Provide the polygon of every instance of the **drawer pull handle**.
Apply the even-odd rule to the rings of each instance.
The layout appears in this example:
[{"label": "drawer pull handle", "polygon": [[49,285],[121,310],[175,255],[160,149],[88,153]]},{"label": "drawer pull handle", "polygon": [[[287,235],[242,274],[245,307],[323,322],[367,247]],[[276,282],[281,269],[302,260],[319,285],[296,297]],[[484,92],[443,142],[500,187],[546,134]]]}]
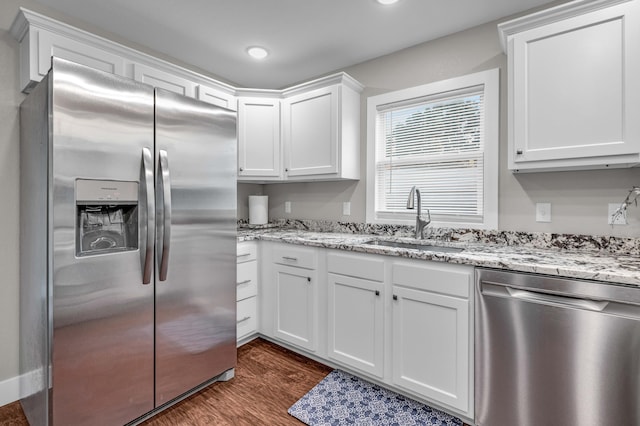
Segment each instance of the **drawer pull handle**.
[{"label": "drawer pull handle", "polygon": [[241,323],[250,319],[251,317],[249,316],[247,316],[239,320],[237,320],[237,324]]},{"label": "drawer pull handle", "polygon": [[380,291],[378,290],[376,290],[375,293],[376,296],[379,296],[380,295]]},{"label": "drawer pull handle", "polygon": [[397,295],[393,295],[393,300],[398,300],[398,299]]},{"label": "drawer pull handle", "polygon": [[241,282],[237,282],[237,286],[240,286],[241,285],[250,283],[252,280],[250,279],[246,280],[245,280]]},{"label": "drawer pull handle", "polygon": [[310,282],[311,282],[311,278],[309,277],[307,277],[307,281]]},{"label": "drawer pull handle", "polygon": [[523,154],[523,150],[517,150],[516,153],[517,155],[521,155]]},{"label": "drawer pull handle", "polygon": [[242,254],[238,254],[237,257],[238,258],[249,256],[252,254],[250,253],[244,253]]},{"label": "drawer pull handle", "polygon": [[299,260],[295,257],[283,256],[282,258],[285,260],[291,261],[295,261]]}]

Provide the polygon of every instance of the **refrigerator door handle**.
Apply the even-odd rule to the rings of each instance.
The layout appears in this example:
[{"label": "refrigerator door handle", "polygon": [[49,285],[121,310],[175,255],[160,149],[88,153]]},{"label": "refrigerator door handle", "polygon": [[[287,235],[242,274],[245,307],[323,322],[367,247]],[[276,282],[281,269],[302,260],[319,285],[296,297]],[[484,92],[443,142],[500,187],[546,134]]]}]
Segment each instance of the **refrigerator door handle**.
[{"label": "refrigerator door handle", "polygon": [[168,160],[168,155],[166,150],[159,150],[159,171],[158,176],[163,201],[162,208],[162,221],[160,222],[162,238],[161,245],[161,250],[159,254],[159,281],[165,281],[168,273],[168,260],[170,252],[171,224],[171,197],[170,176]]},{"label": "refrigerator door handle", "polygon": [[142,230],[145,236],[145,244],[144,249],[140,251],[143,253],[142,270],[142,284],[149,284],[151,280],[153,269],[154,234],[155,226],[155,204],[153,174],[153,156],[150,149],[146,147],[142,149],[142,179],[144,187],[146,202],[146,224],[143,220],[141,224]]}]

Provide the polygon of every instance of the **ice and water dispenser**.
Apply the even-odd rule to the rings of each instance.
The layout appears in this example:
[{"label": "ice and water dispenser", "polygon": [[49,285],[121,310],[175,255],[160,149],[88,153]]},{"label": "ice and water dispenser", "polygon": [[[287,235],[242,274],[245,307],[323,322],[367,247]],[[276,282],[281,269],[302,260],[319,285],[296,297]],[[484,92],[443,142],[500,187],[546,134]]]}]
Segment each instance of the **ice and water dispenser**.
[{"label": "ice and water dispenser", "polygon": [[138,182],[76,179],[76,256],[84,256],[134,250],[138,250]]}]

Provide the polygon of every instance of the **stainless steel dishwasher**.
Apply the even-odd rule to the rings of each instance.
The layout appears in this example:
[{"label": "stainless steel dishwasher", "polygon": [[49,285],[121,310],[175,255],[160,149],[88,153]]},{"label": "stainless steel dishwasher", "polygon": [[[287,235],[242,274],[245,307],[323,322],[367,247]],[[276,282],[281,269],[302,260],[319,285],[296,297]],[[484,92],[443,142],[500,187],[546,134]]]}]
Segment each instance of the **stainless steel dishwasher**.
[{"label": "stainless steel dishwasher", "polygon": [[560,425],[565,426],[640,425],[640,287],[627,286],[477,268],[476,272],[475,395],[475,421],[478,426],[541,426]]}]

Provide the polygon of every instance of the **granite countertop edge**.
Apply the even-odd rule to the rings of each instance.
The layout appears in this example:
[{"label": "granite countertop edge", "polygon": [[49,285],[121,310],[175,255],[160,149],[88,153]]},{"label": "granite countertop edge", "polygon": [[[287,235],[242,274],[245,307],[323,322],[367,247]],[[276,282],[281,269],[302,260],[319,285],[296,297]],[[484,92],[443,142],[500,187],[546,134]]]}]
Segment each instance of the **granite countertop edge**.
[{"label": "granite countertop edge", "polygon": [[584,250],[545,249],[511,245],[492,244],[473,242],[446,242],[426,239],[419,242],[423,244],[464,248],[461,252],[426,251],[393,247],[374,246],[366,243],[375,240],[418,242],[409,238],[363,234],[351,234],[327,232],[312,232],[301,230],[272,229],[242,230],[238,231],[238,242],[257,240],[288,243],[306,246],[343,250],[355,252],[443,262],[450,263],[570,278],[591,280],[623,285],[640,286],[640,257],[629,254]]}]

